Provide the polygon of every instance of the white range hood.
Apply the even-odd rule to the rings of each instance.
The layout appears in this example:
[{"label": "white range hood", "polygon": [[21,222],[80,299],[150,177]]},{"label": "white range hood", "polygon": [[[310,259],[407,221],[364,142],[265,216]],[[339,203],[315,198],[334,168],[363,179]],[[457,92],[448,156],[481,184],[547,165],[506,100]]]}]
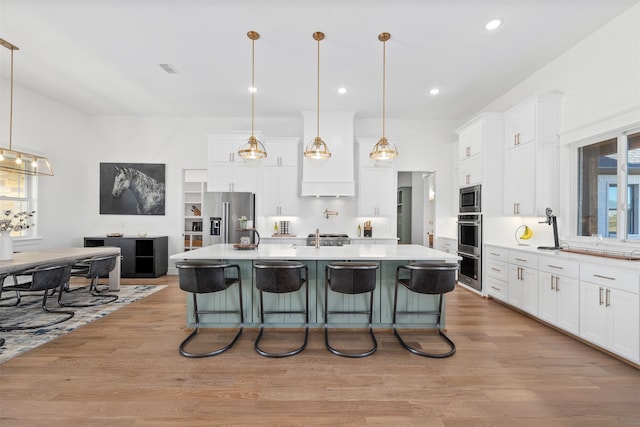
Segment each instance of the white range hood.
[{"label": "white range hood", "polygon": [[[330,159],[319,161],[313,161],[303,157],[303,176],[301,186],[301,196],[324,197],[355,197],[354,160],[354,138],[353,123],[355,112],[335,111],[320,111],[320,136],[326,144],[332,155]],[[303,150],[317,135],[317,111],[303,111],[304,131]]]}]

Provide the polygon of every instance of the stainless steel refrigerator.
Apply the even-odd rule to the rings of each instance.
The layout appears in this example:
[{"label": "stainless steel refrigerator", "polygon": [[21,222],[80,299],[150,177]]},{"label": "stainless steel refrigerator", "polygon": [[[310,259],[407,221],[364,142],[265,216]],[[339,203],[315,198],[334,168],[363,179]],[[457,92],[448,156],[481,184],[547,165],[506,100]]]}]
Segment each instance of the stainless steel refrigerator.
[{"label": "stainless steel refrigerator", "polygon": [[204,194],[202,215],[206,225],[206,229],[204,235],[204,245],[209,245],[223,243],[240,243],[242,237],[248,237],[251,243],[255,243],[254,233],[247,231],[240,231],[240,226],[239,217],[246,217],[250,224],[255,224],[255,195],[252,193],[240,192],[208,192]]}]

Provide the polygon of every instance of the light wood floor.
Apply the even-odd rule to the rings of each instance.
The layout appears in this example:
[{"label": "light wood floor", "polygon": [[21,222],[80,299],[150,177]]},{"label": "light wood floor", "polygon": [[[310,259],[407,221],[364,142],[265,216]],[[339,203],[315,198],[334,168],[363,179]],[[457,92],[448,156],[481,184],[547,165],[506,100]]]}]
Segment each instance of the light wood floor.
[{"label": "light wood floor", "polygon": [[[389,330],[377,332],[379,351],[366,359],[345,359],[326,352],[320,331],[312,332],[308,348],[299,355],[284,359],[267,359],[256,354],[252,345],[258,331],[247,329],[234,348],[218,357],[191,360],[178,355],[177,346],[185,336],[185,299],[174,276],[157,279],[153,282],[171,286],[0,366],[0,426],[67,426],[71,425],[112,426],[249,425],[299,426],[369,425],[392,426],[640,426],[640,370],[491,301],[459,288],[448,296],[447,324],[450,337],[457,343],[458,351],[452,358],[440,360],[422,358],[404,351]],[[301,335],[290,331],[276,337],[293,346]],[[360,340],[341,340],[341,333],[335,344],[360,345]],[[205,336],[213,341],[222,334],[216,331]]]}]

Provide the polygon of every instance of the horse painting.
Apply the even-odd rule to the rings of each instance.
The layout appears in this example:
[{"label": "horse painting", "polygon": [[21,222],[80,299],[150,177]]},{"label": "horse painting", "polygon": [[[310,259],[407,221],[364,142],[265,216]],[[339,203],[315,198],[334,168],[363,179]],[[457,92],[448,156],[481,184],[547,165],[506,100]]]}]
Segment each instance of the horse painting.
[{"label": "horse painting", "polygon": [[132,192],[137,202],[137,213],[143,215],[164,215],[165,211],[165,184],[160,182],[155,179],[136,169],[129,167],[114,166],[116,172],[111,193],[114,198],[120,199],[124,192],[128,190]]}]

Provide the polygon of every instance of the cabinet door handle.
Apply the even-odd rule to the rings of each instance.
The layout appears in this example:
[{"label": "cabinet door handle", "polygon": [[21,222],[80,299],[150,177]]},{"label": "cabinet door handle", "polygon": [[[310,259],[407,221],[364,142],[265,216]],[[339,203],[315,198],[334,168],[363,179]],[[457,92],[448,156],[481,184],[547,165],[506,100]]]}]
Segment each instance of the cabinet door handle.
[{"label": "cabinet door handle", "polygon": [[551,290],[554,291],[555,291],[555,276],[553,275],[550,276],[550,280]]},{"label": "cabinet door handle", "polygon": [[466,184],[470,184],[470,174],[467,174],[465,178],[465,180]]},{"label": "cabinet door handle", "polygon": [[560,289],[559,288],[558,281],[559,283],[559,276],[554,276],[555,280],[555,289],[557,293]]},{"label": "cabinet door handle", "polygon": [[500,288],[494,287],[496,286],[491,286],[491,288],[497,291],[500,291]]},{"label": "cabinet door handle", "polygon": [[592,276],[608,280],[615,280],[615,278],[601,275],[595,274]]},{"label": "cabinet door handle", "polygon": [[493,267],[491,267],[491,270],[498,272],[502,271],[501,270],[501,269]]},{"label": "cabinet door handle", "polygon": [[550,265],[546,265],[551,268],[563,270],[563,267],[559,266]]},{"label": "cabinet door handle", "polygon": [[471,154],[470,153],[471,151],[469,146],[467,146],[466,149],[466,157],[470,157]]},{"label": "cabinet door handle", "polygon": [[500,254],[496,253],[494,253],[490,252],[490,255],[498,257],[500,257]]},{"label": "cabinet door handle", "polygon": [[599,287],[599,304],[600,306],[603,305],[603,288],[601,287]]},{"label": "cabinet door handle", "polygon": [[605,306],[608,307],[610,306],[610,292],[611,292],[609,288],[606,289]]},{"label": "cabinet door handle", "polygon": [[517,258],[513,258],[516,260],[522,262],[527,262],[527,260],[525,259]]}]

